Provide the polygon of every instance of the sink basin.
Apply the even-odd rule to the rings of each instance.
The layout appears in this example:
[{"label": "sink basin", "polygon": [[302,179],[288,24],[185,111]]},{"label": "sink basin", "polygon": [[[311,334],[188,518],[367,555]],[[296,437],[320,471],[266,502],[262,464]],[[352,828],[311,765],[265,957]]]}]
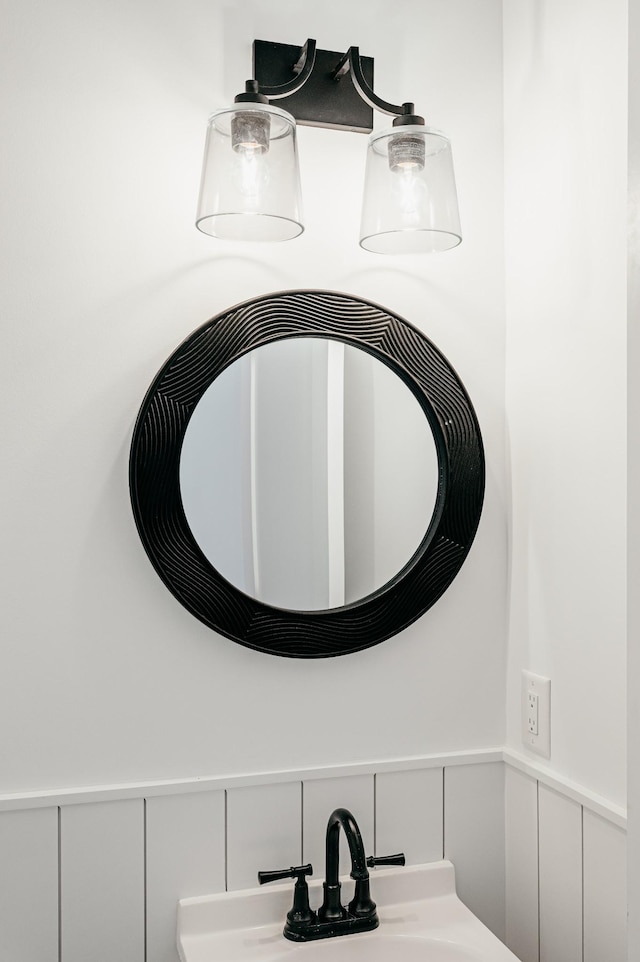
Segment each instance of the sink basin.
[{"label": "sink basin", "polygon": [[[487,958],[475,950],[446,940],[405,936],[387,936],[383,934],[370,933],[362,936],[353,936],[310,943],[305,947],[304,962],[366,962],[482,962]],[[292,962],[291,955],[284,954],[274,958],[273,962]]]},{"label": "sink basin", "polygon": [[[377,904],[380,926],[374,931],[303,943],[287,941],[282,934],[285,916],[292,904],[293,883],[181,900],[178,905],[177,943],[180,962],[519,962],[516,958],[471,912],[456,896],[454,867],[450,862],[442,861],[424,865],[374,870],[371,874],[371,893]],[[322,898],[321,880],[309,884],[311,906],[318,906]],[[342,892],[344,904],[350,900],[353,883],[344,877]]]}]

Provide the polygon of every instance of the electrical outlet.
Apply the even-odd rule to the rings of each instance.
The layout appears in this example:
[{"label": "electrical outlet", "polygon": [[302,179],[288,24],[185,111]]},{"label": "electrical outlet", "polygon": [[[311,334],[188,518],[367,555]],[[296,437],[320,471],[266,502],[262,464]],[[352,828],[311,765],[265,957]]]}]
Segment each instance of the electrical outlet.
[{"label": "electrical outlet", "polygon": [[527,693],[527,730],[528,734],[538,735],[538,722],[539,700],[539,696],[530,690]]},{"label": "electrical outlet", "polygon": [[522,741],[532,751],[546,758],[550,758],[550,679],[540,676],[528,671],[522,670],[521,696],[522,716]]}]

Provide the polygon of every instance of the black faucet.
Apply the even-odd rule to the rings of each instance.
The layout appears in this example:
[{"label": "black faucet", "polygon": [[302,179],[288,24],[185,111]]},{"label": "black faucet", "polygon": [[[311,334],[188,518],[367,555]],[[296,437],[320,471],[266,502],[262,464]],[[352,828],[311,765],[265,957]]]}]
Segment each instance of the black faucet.
[{"label": "black faucet", "polygon": [[[375,902],[371,899],[368,867],[379,865],[405,865],[404,854],[375,858],[366,858],[361,834],[354,816],[346,808],[336,808],[329,818],[326,833],[326,876],[324,884],[324,900],[316,915],[309,906],[306,876],[312,874],[311,864],[270,872],[258,872],[258,879],[260,884],[288,877],[295,877],[294,904],[287,916],[283,933],[286,938],[295,941],[309,941],[376,929],[379,923]],[[341,904],[339,874],[339,851],[340,827],[344,831],[349,847],[351,862],[351,878],[355,880],[354,897],[346,908]]]}]

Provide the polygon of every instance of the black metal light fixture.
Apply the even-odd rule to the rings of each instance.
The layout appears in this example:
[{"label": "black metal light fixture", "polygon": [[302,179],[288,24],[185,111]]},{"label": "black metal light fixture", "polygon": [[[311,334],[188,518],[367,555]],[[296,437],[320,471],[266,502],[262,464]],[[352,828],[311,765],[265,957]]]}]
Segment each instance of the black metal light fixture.
[{"label": "black metal light fixture", "polygon": [[[373,58],[359,56],[359,47],[352,46],[345,54],[317,49],[315,40],[308,39],[303,47],[255,40],[253,46],[253,79],[247,81],[245,91],[237,95],[233,106],[216,111],[209,120],[196,225],[203,232],[219,238],[251,240],[286,240],[298,236],[303,230],[296,138],[296,121],[307,125],[372,133],[374,109],[394,117],[392,127],[369,136],[359,244],[365,249],[381,253],[406,253],[444,251],[460,244],[461,235],[451,147],[447,136],[425,125],[424,118],[416,114],[413,102],[394,105],[378,97],[373,90]],[[287,109],[270,104],[272,100],[280,101]]]}]

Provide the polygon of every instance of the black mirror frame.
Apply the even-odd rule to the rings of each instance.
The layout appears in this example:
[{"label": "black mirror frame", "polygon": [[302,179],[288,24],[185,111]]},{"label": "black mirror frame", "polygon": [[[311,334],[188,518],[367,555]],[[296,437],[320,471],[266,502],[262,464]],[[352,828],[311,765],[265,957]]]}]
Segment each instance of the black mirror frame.
[{"label": "black mirror frame", "polygon": [[[173,353],[156,376],[144,400],[133,433],[130,462],[130,489],[134,516],[142,543],[159,576],[181,604],[206,625],[242,645],[274,655],[301,658],[320,658],[356,652],[386,640],[414,622],[436,602],[455,578],[469,552],[480,518],[484,494],[485,466],[481,433],[472,404],[456,372],[432,342],[404,319],[373,303],[354,296],[329,291],[295,290],[259,296],[222,312],[191,334]],[[179,469],[182,443],[192,411],[213,380],[240,356],[270,342],[293,337],[327,337],[361,348],[391,368],[413,392],[429,421],[438,453],[439,473],[437,503],[428,530],[410,561],[383,587],[364,598],[340,608],[309,612],[277,609],[252,598],[229,583],[204,556],[187,523],[180,494]]]}]

